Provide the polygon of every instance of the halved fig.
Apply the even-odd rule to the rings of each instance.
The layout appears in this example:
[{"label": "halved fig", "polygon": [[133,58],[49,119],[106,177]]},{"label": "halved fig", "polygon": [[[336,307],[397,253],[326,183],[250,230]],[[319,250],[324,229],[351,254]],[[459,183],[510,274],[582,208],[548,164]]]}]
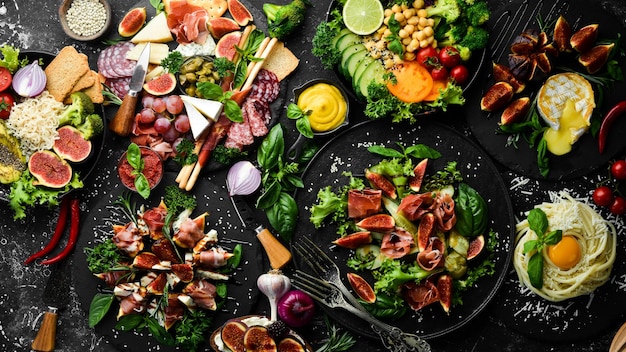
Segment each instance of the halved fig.
[{"label": "halved fig", "polygon": [[208,20],[207,26],[209,31],[214,38],[218,39],[222,38],[226,34],[240,30],[240,26],[235,20],[225,17],[215,17],[217,18],[212,18]]},{"label": "halved fig", "polygon": [[523,55],[509,55],[509,66],[513,75],[520,80],[525,81],[529,81],[534,80],[537,68],[537,63],[535,59],[529,56]]},{"label": "halved fig", "polygon": [[419,224],[417,234],[416,233],[418,250],[421,251],[425,251],[429,243],[430,237],[434,234],[435,220],[435,215],[429,212],[424,215],[421,220]]},{"label": "halved fig", "polygon": [[598,35],[598,30],[599,24],[590,24],[583,27],[571,35],[570,44],[573,49],[580,53],[583,53],[592,48],[596,42]]},{"label": "halved fig", "polygon": [[523,118],[528,112],[531,106],[531,102],[529,97],[521,97],[510,102],[507,106],[502,113],[500,121],[500,125],[506,125],[511,123],[516,122]]},{"label": "halved fig", "polygon": [[372,187],[381,190],[384,195],[392,199],[396,199],[397,197],[396,189],[393,183],[389,180],[383,175],[372,171],[369,169],[365,169],[365,175],[366,179],[371,183]]},{"label": "halved fig", "polygon": [[525,89],[526,85],[523,81],[521,81],[514,76],[509,68],[505,65],[499,63],[493,62],[492,66],[494,79],[497,82],[503,81],[509,83],[512,87],[515,94],[521,93]]},{"label": "halved fig", "polygon": [[439,301],[443,309],[447,313],[449,313],[451,307],[452,301],[452,292],[453,284],[452,277],[446,274],[442,274],[438,279],[436,284],[437,290],[439,294]]},{"label": "halved fig", "polygon": [[92,143],[84,138],[82,133],[74,127],[69,125],[65,125],[57,130],[59,138],[55,139],[53,146],[53,150],[57,153],[57,155],[66,160],[73,162],[80,162],[85,160],[91,154],[92,148]]},{"label": "halved fig", "polygon": [[232,61],[236,53],[236,46],[239,45],[239,42],[242,36],[242,31],[233,31],[223,35],[216,44],[215,52],[215,56],[219,58],[222,57],[226,58]]},{"label": "halved fig", "polygon": [[253,20],[253,17],[249,10],[238,0],[228,0],[227,3],[229,12],[238,25],[242,26],[246,26],[249,22]]},{"label": "halved fig", "polygon": [[516,37],[511,45],[511,51],[515,54],[524,55],[529,54],[534,52],[538,44],[538,34],[536,30],[532,29],[528,29]]},{"label": "halved fig", "polygon": [[278,345],[277,350],[279,352],[305,352],[306,350],[302,344],[294,338],[292,337],[286,337],[281,340]]},{"label": "halved fig", "polygon": [[361,228],[368,231],[379,232],[383,232],[381,233],[392,231],[395,227],[395,219],[391,215],[385,214],[377,214],[368,217],[359,221],[356,225]]},{"label": "halved fig", "polygon": [[248,328],[243,322],[233,320],[228,322],[222,327],[221,332],[221,338],[224,343],[231,351],[236,352],[242,352],[246,350],[244,344],[244,336]]},{"label": "halved fig", "polygon": [[485,94],[481,100],[481,109],[488,112],[495,111],[499,110],[503,108],[512,100],[514,93],[513,87],[509,83],[505,82],[496,82]]},{"label": "halved fig", "polygon": [[170,93],[176,88],[177,84],[176,77],[171,73],[167,72],[145,83],[143,87],[146,92],[156,96],[162,96]]},{"label": "halved fig", "polygon": [[547,74],[551,72],[552,70],[552,64],[550,58],[549,58],[547,53],[543,52],[544,53],[539,53],[534,56],[534,58],[537,64],[537,66],[542,72]]},{"label": "halved fig", "polygon": [[47,150],[37,151],[30,156],[28,163],[28,168],[31,174],[36,178],[36,182],[32,184],[46,186],[52,188],[61,188],[67,185],[72,178],[73,173],[70,165],[55,153]]},{"label": "halved fig", "polygon": [[597,45],[585,52],[581,54],[578,58],[579,63],[585,67],[588,73],[592,74],[596,73],[602,69],[608,60],[608,58],[615,45],[614,42],[610,44],[603,44]]},{"label": "halved fig", "polygon": [[368,244],[372,242],[372,237],[370,231],[360,231],[341,237],[332,242],[341,247],[351,249],[355,249],[363,245]]},{"label": "halved fig", "polygon": [[472,259],[478,256],[483,250],[485,244],[485,240],[483,235],[479,235],[470,241],[467,257],[468,260]]},{"label": "halved fig", "polygon": [[273,338],[269,334],[267,328],[260,326],[252,326],[247,329],[243,337],[243,344],[246,352],[273,352],[277,351],[277,347],[276,343]]},{"label": "halved fig", "polygon": [[572,48],[570,44],[570,40],[572,33],[571,27],[565,18],[561,15],[557,20],[555,24],[553,36],[555,45],[559,52],[571,52]]},{"label": "halved fig", "polygon": [[409,186],[411,190],[415,192],[419,192],[422,183],[425,175],[429,159],[425,158],[416,165],[413,170],[414,175],[409,178]]},{"label": "halved fig", "polygon": [[359,275],[355,273],[348,273],[347,275],[348,281],[353,289],[356,293],[359,298],[366,302],[371,304],[376,301],[376,295],[371,285],[364,279]]},{"label": "halved fig", "polygon": [[132,9],[124,15],[118,26],[118,33],[123,37],[130,37],[136,34],[142,28],[146,21],[147,17],[146,7],[137,7]]}]

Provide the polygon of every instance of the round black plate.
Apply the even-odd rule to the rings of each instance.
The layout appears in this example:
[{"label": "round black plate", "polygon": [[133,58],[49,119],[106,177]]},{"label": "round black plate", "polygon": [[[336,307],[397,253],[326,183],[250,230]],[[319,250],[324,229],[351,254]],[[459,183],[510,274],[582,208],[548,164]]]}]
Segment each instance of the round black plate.
[{"label": "round black plate", "polygon": [[[488,202],[490,226],[498,235],[499,242],[495,252],[496,274],[481,278],[476,287],[468,290],[463,297],[464,304],[453,307],[448,316],[437,303],[416,312],[409,313],[401,319],[390,323],[406,331],[428,338],[440,336],[451,332],[467,323],[487,306],[499,288],[508,270],[511,259],[514,230],[513,209],[505,186],[496,168],[484,153],[464,136],[444,125],[434,122],[425,122],[419,125],[393,124],[382,121],[373,121],[359,124],[339,135],[324,146],[311,162],[303,176],[304,188],[296,193],[300,214],[296,239],[300,236],[308,236],[324,250],[339,265],[345,281],[345,274],[351,270],[346,265],[347,258],[351,255],[350,251],[333,246],[331,242],[337,237],[335,225],[316,230],[309,220],[311,206],[317,202],[317,194],[320,189],[329,185],[335,190],[348,182],[348,178],[341,174],[346,171],[361,175],[365,168],[377,163],[381,158],[367,151],[367,147],[374,145],[383,145],[397,148],[396,141],[404,145],[425,144],[436,149],[442,154],[441,158],[429,162],[427,174],[442,169],[450,161],[455,161],[466,182],[477,190]],[[336,320],[357,333],[377,338],[367,324],[342,309],[326,310]],[[300,259],[295,257],[295,264],[308,270]]]},{"label": "round black plate", "polygon": [[[240,265],[233,275],[235,283],[228,283],[228,298],[225,307],[214,315],[211,329],[207,332],[205,345],[209,348],[208,340],[213,329],[219,327],[229,319],[249,314],[257,300],[256,278],[262,273],[261,251],[253,231],[243,229],[230,200],[224,182],[201,178],[194,189],[198,205],[193,214],[200,214],[205,211],[209,213],[205,230],[215,229],[218,233],[219,243],[227,249],[241,243],[243,247],[243,257]],[[87,267],[86,257],[82,250],[85,246],[92,248],[103,240],[113,235],[112,224],[124,224],[129,221],[112,204],[125,189],[120,183],[96,203],[82,224],[73,274],[77,292],[82,306],[87,312],[92,299],[103,287],[103,281],[93,276]],[[104,335],[112,345],[123,351],[169,351],[174,349],[159,344],[145,329],[141,332],[121,332],[114,329],[119,305],[114,302],[109,312],[95,328],[98,333]],[[157,206],[163,194],[165,186],[174,184],[175,173],[167,172],[160,184],[153,190],[149,199],[144,201],[136,194],[133,199],[140,205],[144,204],[146,208]]]},{"label": "round black plate", "polygon": [[[591,6],[585,1],[563,0],[554,1],[544,0],[522,0],[511,3],[493,14],[489,23],[490,32],[493,33],[489,46],[490,60],[505,64],[514,38],[528,28],[538,28],[537,18],[542,17],[545,23],[553,23],[561,13],[574,30],[588,24],[599,23],[599,38],[615,39],[620,32],[624,36],[624,29],[619,21],[607,13],[599,6]],[[530,177],[542,179],[537,163],[537,152],[522,139],[517,142],[517,149],[512,146],[506,147],[508,135],[496,134],[501,113],[485,113],[480,108],[480,100],[484,93],[494,82],[489,68],[489,75],[483,75],[476,83],[476,89],[470,90],[467,96],[468,102],[465,107],[468,123],[473,133],[484,148],[494,159],[516,172]],[[604,154],[599,154],[597,144],[597,138],[587,132],[574,146],[571,152],[563,156],[549,156],[550,170],[547,179],[557,180],[575,178],[586,174],[603,165],[626,147],[626,139],[622,138],[616,133],[611,133]],[[603,115],[615,104],[624,99],[623,92],[626,88],[626,82],[617,82],[607,93],[601,106],[595,110]],[[554,63],[584,72],[584,68],[579,65],[571,53],[567,61],[562,54]],[[539,87],[538,83],[528,86],[520,96],[534,96]],[[613,126],[613,131],[626,130],[626,119],[621,119]],[[626,70],[626,63],[620,59],[622,70]]]},{"label": "round black plate", "polygon": [[[103,118],[105,125],[103,133],[97,136],[92,139],[92,151],[90,156],[85,160],[79,163],[72,164],[73,171],[79,173],[80,179],[84,181],[92,172],[95,168],[100,157],[108,131],[106,124],[106,119],[104,111],[101,105],[95,107]],[[46,52],[36,51],[20,51],[20,59],[27,58],[30,62],[41,59],[44,64],[43,68],[48,65],[55,57],[54,55]],[[0,200],[8,201],[10,194],[10,185],[0,184]]]}]

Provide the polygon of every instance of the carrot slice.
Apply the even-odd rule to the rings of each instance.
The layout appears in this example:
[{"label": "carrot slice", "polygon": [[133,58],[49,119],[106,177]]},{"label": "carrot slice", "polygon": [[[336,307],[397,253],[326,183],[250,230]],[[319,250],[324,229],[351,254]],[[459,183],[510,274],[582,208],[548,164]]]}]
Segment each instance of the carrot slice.
[{"label": "carrot slice", "polygon": [[438,80],[434,80],[431,92],[422,100],[431,102],[436,100],[439,96],[440,94],[440,90],[441,90],[445,89],[447,85],[447,81]]},{"label": "carrot slice", "polygon": [[399,66],[393,71],[396,81],[394,82],[390,81],[386,84],[389,91],[401,101],[409,103],[415,103],[423,101],[425,97],[429,95],[432,89],[433,83],[432,77],[426,68],[416,61],[410,61]]}]

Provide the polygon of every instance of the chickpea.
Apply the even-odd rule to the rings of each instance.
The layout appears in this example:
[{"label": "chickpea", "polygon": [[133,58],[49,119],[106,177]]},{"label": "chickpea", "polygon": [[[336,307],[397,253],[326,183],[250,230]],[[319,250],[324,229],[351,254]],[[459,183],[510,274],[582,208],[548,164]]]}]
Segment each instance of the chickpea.
[{"label": "chickpea", "polygon": [[393,10],[388,8],[384,10],[384,15],[385,17],[389,17],[393,14]]},{"label": "chickpea", "polygon": [[431,27],[434,27],[435,21],[433,18],[428,18],[427,21],[427,25]]},{"label": "chickpea", "polygon": [[[383,21],[383,23],[386,27],[388,25],[390,17],[385,17]],[[382,26],[381,28],[383,28]]]},{"label": "chickpea", "polygon": [[419,41],[418,44],[418,46],[413,46],[413,40],[412,42],[408,44],[406,48],[406,52],[411,52],[411,53],[416,51],[417,49],[417,47],[419,46]]},{"label": "chickpea", "polygon": [[427,26],[423,29],[423,33],[427,36],[430,37],[434,36],[434,31],[432,27],[428,26]]},{"label": "chickpea", "polygon": [[415,16],[414,16],[407,19],[407,23],[408,25],[412,25],[414,26],[418,25],[419,21],[419,17]]},{"label": "chickpea", "polygon": [[415,0],[413,3],[413,7],[416,9],[422,9],[424,6],[424,0]]},{"label": "chickpea", "polygon": [[429,46],[428,40],[426,39],[420,41],[420,48],[425,48]]},{"label": "chickpea", "polygon": [[398,33],[398,36],[403,39],[409,37],[409,33],[404,29],[400,29]]},{"label": "chickpea", "polygon": [[390,29],[388,28],[386,28],[384,32],[383,37],[387,37],[391,35],[392,34]]},{"label": "chickpea", "polygon": [[426,39],[429,45],[433,43],[434,39],[434,38],[435,37],[431,36]]},{"label": "chickpea", "polygon": [[372,50],[374,51],[370,51],[370,56],[374,59],[379,59],[381,58],[381,54],[379,50]]},{"label": "chickpea", "polygon": [[427,18],[427,11],[424,9],[419,9],[417,12],[418,17],[423,18]]},{"label": "chickpea", "polygon": [[385,50],[386,48],[386,44],[385,40],[381,40],[375,43],[375,49],[381,50]]},{"label": "chickpea", "polygon": [[405,19],[404,14],[403,16],[402,12],[397,12],[399,13],[395,13],[394,17],[397,22],[402,23],[402,22],[406,20]]},{"label": "chickpea", "polygon": [[414,50],[410,50],[410,51],[414,51],[415,49],[419,48],[419,45],[420,41],[416,39],[412,39],[410,43],[407,45],[413,47],[414,49]]},{"label": "chickpea", "polygon": [[410,8],[403,11],[403,15],[408,19],[414,16],[416,11],[412,8]]},{"label": "chickpea", "polygon": [[396,4],[394,4],[391,9],[393,12],[394,13],[398,13],[402,11],[400,10],[402,10],[400,5]]},{"label": "chickpea", "polygon": [[404,11],[408,9],[409,8],[407,3],[403,3],[402,5],[401,3],[401,7],[402,11]]},{"label": "chickpea", "polygon": [[401,40],[402,44],[406,46],[406,45],[411,44],[409,43],[413,40],[409,37],[405,38],[404,38]]},{"label": "chickpea", "polygon": [[423,17],[420,17],[418,24],[419,26],[426,27],[428,24],[428,22],[427,18]]},{"label": "chickpea", "polygon": [[419,30],[414,33],[417,33],[415,39],[419,40],[417,41],[421,41],[427,38],[425,34],[422,30]]},{"label": "chickpea", "polygon": [[393,67],[394,65],[393,59],[389,58],[390,59],[386,59],[383,64],[386,69],[389,69]]},{"label": "chickpea", "polygon": [[416,56],[417,55],[413,52],[415,51],[410,51],[412,52],[406,52],[404,55],[404,60],[407,61],[411,61],[415,60]]},{"label": "chickpea", "polygon": [[415,26],[408,24],[404,27],[404,30],[408,33],[406,34],[411,35],[413,34],[415,30]]}]

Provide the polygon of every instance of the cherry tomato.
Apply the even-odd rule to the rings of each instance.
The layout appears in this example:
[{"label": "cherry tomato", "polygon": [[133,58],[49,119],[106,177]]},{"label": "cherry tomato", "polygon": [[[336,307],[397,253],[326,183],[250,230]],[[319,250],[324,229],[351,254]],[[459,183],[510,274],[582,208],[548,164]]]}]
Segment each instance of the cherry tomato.
[{"label": "cherry tomato", "polygon": [[444,66],[448,68],[452,68],[460,64],[461,60],[459,50],[454,47],[450,46],[446,46],[440,50],[439,55],[439,62]]},{"label": "cherry tomato", "polygon": [[461,85],[465,83],[468,79],[469,77],[469,72],[466,66],[462,65],[458,65],[452,68],[451,67],[449,74],[451,79],[453,79],[456,83],[457,84]]},{"label": "cherry tomato", "polygon": [[609,209],[612,214],[618,215],[622,215],[626,213],[626,199],[620,196],[616,196],[611,204]]},{"label": "cherry tomato", "polygon": [[616,160],[611,166],[611,170],[610,170],[612,175],[615,179],[622,180],[626,179],[626,160]]},{"label": "cherry tomato", "polygon": [[431,72],[431,75],[434,80],[442,81],[446,81],[448,78],[448,71],[445,66],[440,65],[438,66],[433,68]]},{"label": "cherry tomato", "polygon": [[5,67],[0,67],[0,92],[4,91],[11,85],[12,81],[12,76],[9,70]]},{"label": "cherry tomato", "polygon": [[416,60],[420,63],[425,67],[430,70],[434,68],[439,65],[439,61],[438,56],[437,49],[432,47],[427,47],[419,50],[416,56]]},{"label": "cherry tomato", "polygon": [[15,101],[13,95],[7,92],[1,92],[0,95],[0,119],[8,119],[9,116],[13,105]]},{"label": "cherry tomato", "polygon": [[607,186],[600,186],[595,189],[592,196],[593,201],[597,204],[597,205],[606,207],[612,204],[613,202],[614,197],[613,196],[613,192],[611,188]]}]

